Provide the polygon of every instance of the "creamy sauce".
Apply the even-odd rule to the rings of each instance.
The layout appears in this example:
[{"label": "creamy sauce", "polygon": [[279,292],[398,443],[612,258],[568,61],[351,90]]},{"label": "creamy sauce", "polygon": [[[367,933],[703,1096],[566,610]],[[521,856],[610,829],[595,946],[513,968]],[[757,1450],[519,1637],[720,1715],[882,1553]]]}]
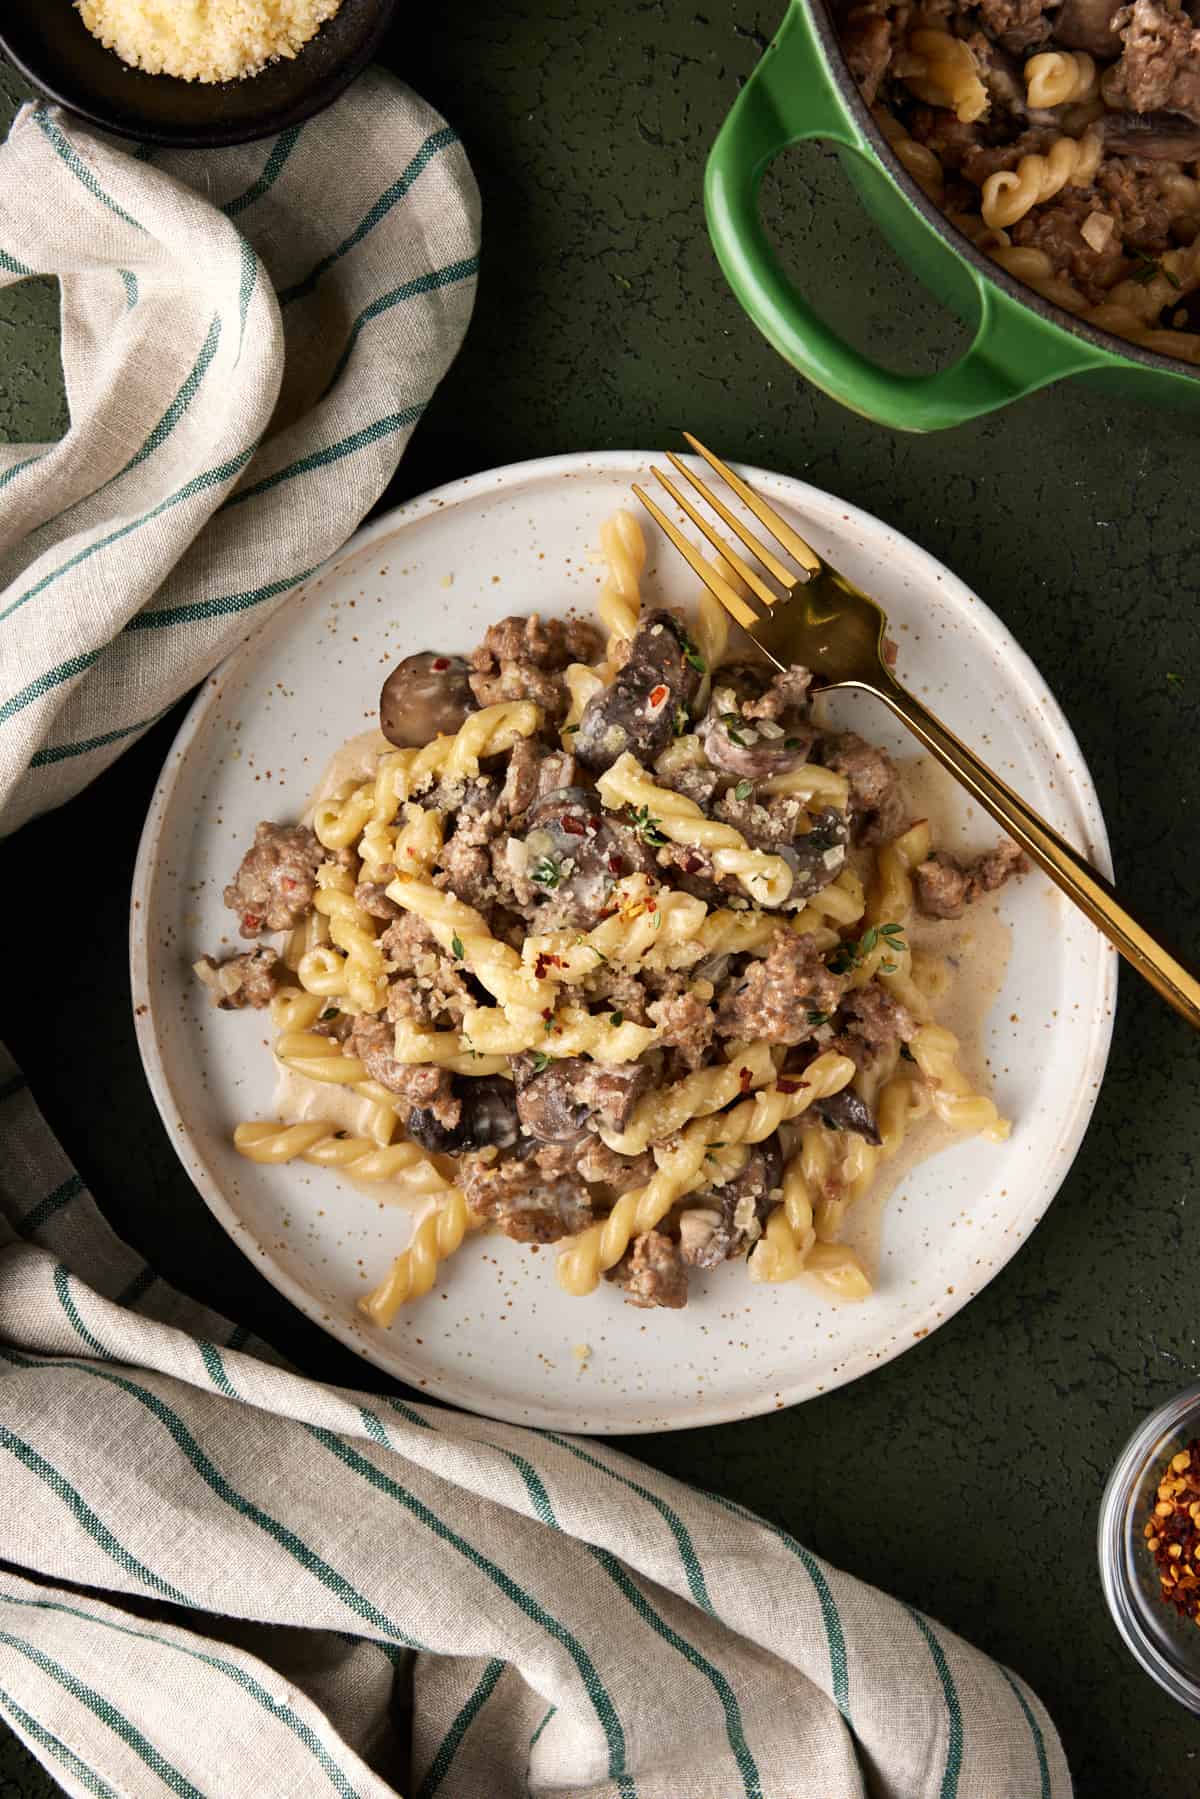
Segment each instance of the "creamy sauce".
[{"label": "creamy sauce", "polygon": [[379,755],[394,748],[377,727],[358,734],[347,741],[331,758],[311,795],[302,822],[310,822],[316,807],[320,802],[334,795],[338,789],[351,782],[360,783],[374,776]]},{"label": "creamy sauce", "polygon": [[[957,920],[926,919],[914,911],[907,930],[912,948],[945,959],[950,977],[945,993],[933,1001],[934,1018],[961,1040],[960,1065],[976,1087],[986,1093],[991,1089],[982,1049],[986,1017],[1003,984],[1012,948],[1012,931],[1001,915],[1005,888],[981,897]],[[896,760],[914,819],[929,819],[934,847],[967,859],[992,847],[1001,833],[988,817],[972,807],[967,821],[962,820],[964,796],[955,782],[929,755]],[[882,1164],[868,1194],[846,1217],[842,1238],[860,1254],[874,1280],[879,1267],[882,1216],[889,1199],[921,1163],[963,1138],[932,1114],[912,1127],[896,1157]],[[821,1295],[830,1298],[830,1289],[821,1283]],[[988,1146],[1002,1155],[1003,1144]]]},{"label": "creamy sauce", "polygon": [[[287,1124],[319,1120],[355,1136],[368,1136],[371,1102],[347,1088],[313,1081],[277,1063],[277,1082],[274,1096],[275,1116]],[[368,1181],[356,1179],[344,1169],[328,1170],[338,1180],[382,1205],[401,1208],[411,1215],[414,1228],[437,1203],[431,1195],[415,1195],[400,1183],[388,1180]]]}]

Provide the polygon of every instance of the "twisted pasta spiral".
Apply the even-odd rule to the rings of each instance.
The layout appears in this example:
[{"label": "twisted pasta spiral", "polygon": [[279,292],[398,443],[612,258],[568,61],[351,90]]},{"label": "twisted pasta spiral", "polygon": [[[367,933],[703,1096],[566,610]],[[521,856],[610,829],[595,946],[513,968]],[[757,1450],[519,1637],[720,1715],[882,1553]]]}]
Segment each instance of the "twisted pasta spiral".
[{"label": "twisted pasta spiral", "polygon": [[486,1055],[473,1051],[463,1036],[457,1031],[432,1029],[403,1018],[396,1023],[394,1048],[396,1059],[404,1065],[437,1065],[464,1076],[511,1075],[507,1057]]},{"label": "twisted pasta spiral", "polygon": [[336,851],[356,842],[369,822],[383,830],[395,816],[399,802],[394,784],[402,752],[386,752],[380,758],[373,775],[363,783],[345,783],[336,794],[319,802],[313,810],[313,831],[324,847]]},{"label": "twisted pasta spiral", "polygon": [[929,198],[939,205],[943,202],[945,185],[943,168],[939,159],[931,149],[913,139],[898,119],[883,106],[874,106],[872,116],[896,158]]},{"label": "twisted pasta spiral", "polygon": [[468,1231],[475,1228],[478,1222],[469,1211],[464,1194],[458,1187],[450,1187],[440,1205],[418,1224],[409,1247],[396,1259],[384,1281],[365,1299],[359,1302],[359,1309],[376,1324],[384,1328],[390,1325],[401,1306],[409,1300],[424,1296],[432,1288],[438,1266],[460,1247]]},{"label": "twisted pasta spiral", "polygon": [[324,1008],[324,999],[315,993],[286,987],[272,999],[270,1009],[272,1020],[279,1031],[286,1032],[308,1032]]},{"label": "twisted pasta spiral", "polygon": [[[581,1296],[593,1290],[601,1273],[619,1262],[633,1238],[654,1228],[677,1201],[711,1180],[715,1156],[718,1172],[722,1166],[720,1158],[771,1135],[785,1121],[800,1115],[817,1099],[827,1097],[847,1085],[855,1072],[853,1061],[829,1051],[812,1062],[801,1079],[763,1089],[728,1112],[692,1121],[671,1145],[656,1148],[657,1173],[647,1185],[619,1197],[607,1218],[574,1238],[557,1262],[558,1279],[567,1292]],[[737,1170],[732,1158],[726,1165],[730,1175]]]},{"label": "twisted pasta spiral", "polygon": [[[328,918],[334,944],[346,954],[343,968],[344,990],[353,1006],[363,1013],[374,1013],[382,1007],[386,998],[386,978],[383,954],[377,941],[375,921],[354,898],[355,882],[348,870],[335,863],[325,863],[317,872],[317,890],[313,902],[315,910]],[[327,951],[315,950],[302,960],[300,972],[301,983],[309,986],[318,957],[329,956]],[[316,987],[317,992],[337,991],[323,984]]]},{"label": "twisted pasta spiral", "polygon": [[845,811],[848,805],[849,785],[846,777],[835,771],[810,763],[804,763],[792,771],[767,778],[756,785],[759,795],[797,797],[807,805],[815,803]]},{"label": "twisted pasta spiral", "polygon": [[1042,109],[1085,100],[1095,92],[1097,85],[1096,66],[1092,56],[1082,52],[1043,52],[1033,56],[1025,65],[1023,72],[1028,103],[1032,107]]},{"label": "twisted pasta spiral", "polygon": [[478,774],[480,759],[510,750],[518,739],[533,736],[543,724],[541,710],[530,701],[499,702],[470,714],[455,736],[440,735],[423,748],[400,750],[396,755],[393,778],[399,801],[407,800],[427,782],[440,777],[451,779],[472,778]]},{"label": "twisted pasta spiral", "polygon": [[609,1148],[621,1154],[636,1155],[682,1128],[689,1120],[718,1112],[747,1092],[773,1082],[777,1071],[768,1044],[750,1044],[732,1054],[728,1065],[703,1067],[671,1086],[654,1091],[637,1103],[625,1128],[618,1132],[600,1125],[599,1134]]},{"label": "twisted pasta spiral", "polygon": [[526,966],[544,970],[550,979],[569,982],[582,981],[610,960],[629,965],[643,964],[652,950],[668,951],[694,940],[702,931],[707,918],[704,901],[678,891],[653,889],[645,874],[623,877],[612,890],[617,910],[586,934],[556,929],[527,937],[521,953]]},{"label": "twisted pasta spiral", "polygon": [[748,1272],[753,1281],[777,1283],[795,1279],[803,1270],[806,1259],[816,1241],[813,1196],[800,1155],[795,1155],[789,1161],[784,1171],[781,1202],[769,1215],[762,1237],[748,1257]]},{"label": "twisted pasta spiral", "polygon": [[563,747],[569,751],[572,747],[572,738],[589,701],[604,689],[605,683],[601,675],[594,669],[584,664],[570,664],[563,675],[570,696],[567,714],[564,720],[561,735]]},{"label": "twisted pasta spiral", "polygon": [[608,569],[597,600],[598,613],[608,632],[607,658],[612,663],[615,650],[636,633],[640,609],[640,580],[646,558],[646,544],[639,520],[628,510],[619,510],[604,521],[600,531],[601,554]]},{"label": "twisted pasta spiral", "polygon": [[1067,185],[1086,186],[1095,174],[1102,154],[1102,144],[1098,133],[1089,131],[1080,139],[1060,137],[1044,156],[1033,154],[1022,157],[1015,171],[999,171],[987,177],[982,186],[981,210],[985,222],[996,230],[1014,224],[1035,206],[1051,198]]},{"label": "twisted pasta spiral", "polygon": [[396,1095],[369,1078],[365,1065],[359,1058],[348,1054],[336,1041],[306,1028],[285,1028],[275,1042],[274,1052],[280,1062],[295,1073],[315,1082],[350,1087],[370,1104],[367,1127],[375,1141],[382,1145],[390,1145],[397,1124]]},{"label": "twisted pasta spiral", "polygon": [[979,75],[974,55],[966,43],[943,30],[921,27],[909,35],[908,43],[909,53],[903,76],[905,83],[915,95],[929,105],[951,107],[960,123],[969,123],[979,119],[988,109],[988,95]]},{"label": "twisted pasta spiral", "polygon": [[424,919],[441,945],[459,959],[506,1010],[539,1016],[554,1005],[555,991],[553,983],[536,978],[524,965],[518,952],[493,937],[482,914],[455,897],[453,893],[401,874],[385,890],[394,903]]},{"label": "twisted pasta spiral", "polygon": [[623,1019],[619,1012],[591,1014],[585,1008],[566,1006],[545,1016],[501,1008],[481,1008],[464,1014],[462,1048],[475,1050],[481,1057],[515,1055],[527,1050],[542,1050],[556,1057],[587,1055],[605,1064],[621,1064],[637,1060],[658,1039],[659,1029]]},{"label": "twisted pasta spiral", "polygon": [[945,1027],[924,1023],[910,1042],[910,1052],[929,1084],[932,1108],[938,1117],[955,1129],[979,1134],[992,1141],[1003,1141],[1010,1135],[1011,1123],[1000,1116],[993,1101],[976,1091],[958,1064],[959,1040]]},{"label": "twisted pasta spiral", "polygon": [[370,1138],[348,1135],[331,1122],[314,1120],[290,1125],[279,1121],[244,1122],[235,1128],[234,1144],[241,1155],[254,1162],[279,1165],[299,1158],[316,1166],[337,1168],[356,1180],[396,1182],[413,1195],[444,1194],[450,1184],[418,1144],[407,1141],[381,1147]]},{"label": "twisted pasta spiral", "polygon": [[783,858],[752,848],[733,826],[707,818],[697,804],[679,793],[658,786],[630,753],[626,751],[596,782],[604,804],[615,811],[626,805],[651,811],[662,833],[676,843],[699,846],[708,852],[718,874],[733,874],[760,905],[779,906],[786,900],[793,884],[793,873]]}]

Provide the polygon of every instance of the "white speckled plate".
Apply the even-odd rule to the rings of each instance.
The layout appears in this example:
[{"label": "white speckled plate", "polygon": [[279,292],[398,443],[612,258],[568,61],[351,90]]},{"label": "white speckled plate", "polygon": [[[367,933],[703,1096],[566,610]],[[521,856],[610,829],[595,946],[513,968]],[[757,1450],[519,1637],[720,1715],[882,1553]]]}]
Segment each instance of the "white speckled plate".
[{"label": "white speckled plate", "polygon": [[[354,1304],[407,1240],[408,1214],[307,1165],[259,1168],[236,1155],[229,1134],[240,1118],[270,1115],[274,1079],[264,1015],[214,1013],[189,971],[196,956],[228,942],[232,923],[220,895],[259,819],[297,817],[326,760],[346,738],[373,723],[380,678],[399,657],[423,648],[468,650],[491,621],[509,612],[591,610],[599,575],[589,556],[603,516],[628,501],[630,480],[645,476],[649,455],[614,453],[531,462],[473,477],[416,500],[365,529],[205,685],[168,759],[146,824],[135,881],[132,938],[133,994],[143,1060],[167,1129],[201,1195],[244,1252],[305,1313],[378,1366],[453,1403],[519,1423],[592,1432],[639,1432],[715,1423],[791,1404],[849,1381],[912,1345],[982,1289],[1032,1230],[1066,1174],[1091,1114],[1109,1046],[1116,959],[1092,929],[1037,875],[1005,890],[1000,913],[1012,928],[1013,954],[972,1056],[1015,1128],[1007,1145],[960,1141],[907,1173],[882,1211],[877,1294],[859,1306],[830,1301],[815,1285],[753,1286],[739,1263],[697,1281],[685,1312],[636,1311],[608,1284],[584,1302],[563,1296],[554,1279],[552,1250],[532,1253],[502,1237],[470,1238],[431,1293],[382,1334],[360,1319]],[[744,471],[831,559],[884,603],[900,646],[900,676],[1102,868],[1110,867],[1104,824],[1081,752],[1044,681],[1000,621],[952,575],[879,521],[795,480]],[[654,601],[692,602],[695,582],[670,547],[652,534],[645,590]],[[902,755],[913,747],[875,701],[838,695],[834,715]],[[954,788],[950,807],[964,842],[980,847],[996,835]]]}]

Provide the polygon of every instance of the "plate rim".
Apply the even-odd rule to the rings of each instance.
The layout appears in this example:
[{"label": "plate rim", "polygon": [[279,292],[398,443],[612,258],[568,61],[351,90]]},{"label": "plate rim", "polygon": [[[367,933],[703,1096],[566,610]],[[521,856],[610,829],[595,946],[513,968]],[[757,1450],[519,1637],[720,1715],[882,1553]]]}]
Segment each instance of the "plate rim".
[{"label": "plate rim", "polygon": [[[936,1331],[997,1278],[1045,1215],[1069,1173],[1091,1120],[1107,1066],[1116,1013],[1118,955],[1101,943],[1086,1054],[1081,1063],[1074,1104],[1057,1139],[1064,1164],[1048,1194],[1035,1189],[1012,1219],[984,1283],[958,1300],[931,1295],[926,1309],[910,1318],[908,1336],[894,1335],[882,1350],[858,1352],[815,1390],[772,1389],[751,1400],[709,1401],[661,1416],[578,1421],[551,1405],[540,1419],[514,1402],[483,1412],[466,1376],[412,1369],[405,1375],[372,1354],[372,1342],[332,1312],[283,1266],[238,1215],[192,1135],[172,1090],[157,1039],[149,932],[138,927],[150,920],[160,845],[178,776],[230,673],[255,654],[255,646],[277,617],[273,611],[205,678],[163,760],[140,836],[131,892],[129,943],[131,994],[136,1040],[149,1087],[166,1133],[199,1197],[249,1262],[305,1317],[369,1365],[443,1403],[527,1427],[576,1430],[591,1435],[636,1435],[736,1422],[824,1397],[893,1360]],[[1004,620],[957,575],[914,540],[879,516],[803,479],[738,461],[731,465],[748,481],[786,490],[787,501],[802,511],[809,501],[836,505],[847,523],[901,542],[946,599],[966,595],[975,622],[1001,638],[1007,666],[1035,700],[1070,775],[1069,794],[1089,816],[1087,851],[1103,874],[1112,879],[1112,862],[1106,822],[1089,765],[1052,688]],[[360,527],[295,592],[302,593],[378,540],[457,505],[535,480],[600,471],[641,474],[659,452],[652,450],[573,451],[500,465],[443,483],[393,507]]]}]

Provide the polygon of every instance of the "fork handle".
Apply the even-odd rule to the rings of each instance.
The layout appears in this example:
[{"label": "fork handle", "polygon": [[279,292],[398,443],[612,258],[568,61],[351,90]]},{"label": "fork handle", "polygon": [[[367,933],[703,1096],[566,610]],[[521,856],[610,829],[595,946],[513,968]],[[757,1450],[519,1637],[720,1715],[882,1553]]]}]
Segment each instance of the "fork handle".
[{"label": "fork handle", "polygon": [[1061,889],[1109,939],[1119,952],[1194,1028],[1200,1029],[1200,982],[1122,906],[1108,882],[914,696],[896,682],[844,683],[862,687],[883,701]]}]

